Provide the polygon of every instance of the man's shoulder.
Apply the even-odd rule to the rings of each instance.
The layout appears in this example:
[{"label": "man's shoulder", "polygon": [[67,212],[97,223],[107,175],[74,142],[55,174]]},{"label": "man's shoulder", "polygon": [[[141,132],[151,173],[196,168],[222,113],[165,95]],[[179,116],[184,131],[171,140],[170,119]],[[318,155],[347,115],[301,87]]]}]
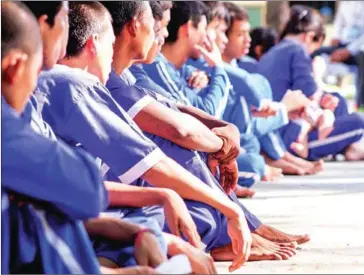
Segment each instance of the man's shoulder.
[{"label": "man's shoulder", "polygon": [[52,86],[62,86],[66,85],[70,87],[82,87],[94,85],[98,83],[98,79],[94,76],[83,70],[75,68],[71,68],[63,65],[57,65],[50,70],[42,71],[39,77],[38,82],[38,86],[45,86],[43,85]]}]

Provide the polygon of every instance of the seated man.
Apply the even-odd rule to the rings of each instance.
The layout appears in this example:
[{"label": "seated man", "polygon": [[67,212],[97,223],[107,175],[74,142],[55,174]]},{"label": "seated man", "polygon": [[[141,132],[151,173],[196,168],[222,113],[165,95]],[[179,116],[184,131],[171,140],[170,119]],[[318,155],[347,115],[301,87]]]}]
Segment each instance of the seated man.
[{"label": "seated man", "polygon": [[[205,17],[206,8],[202,2],[175,2],[171,12],[171,21],[168,25],[168,31],[170,35],[167,38],[167,43],[163,46],[162,51],[166,58],[161,58],[161,53],[157,59],[150,64],[144,64],[143,67],[149,76],[159,85],[173,95],[175,92],[171,90],[164,80],[166,79],[165,70],[159,68],[168,68],[172,69],[176,72],[174,80],[184,84],[183,86],[187,92],[191,90],[195,97],[204,95],[204,91],[200,91],[196,96],[196,91],[192,90],[185,78],[187,78],[186,71],[189,71],[184,64],[192,55],[198,55],[202,54],[209,55],[205,58],[211,61],[210,65],[212,66],[212,75],[216,69],[214,63],[219,63],[222,67],[221,55],[217,49],[210,53],[203,50],[201,51],[196,49],[196,43],[200,43],[206,39],[206,15]],[[264,160],[259,154],[253,153],[251,155],[249,151],[246,154],[242,154],[246,160],[244,163],[250,167],[252,162],[254,164],[252,169],[241,165],[240,160],[238,162],[240,171],[251,172],[253,176],[249,178],[245,177],[239,177],[239,184],[243,180],[245,184],[249,186],[260,179],[260,175],[264,173]],[[180,52],[179,58],[181,58],[180,63],[180,67],[181,74],[177,72],[173,65],[165,60],[172,58],[172,53],[177,51]],[[225,100],[230,100],[228,93],[226,98],[223,102],[220,99],[219,103],[225,106],[228,102]],[[213,115],[212,113],[198,105],[194,104],[192,105]],[[230,91],[230,81],[224,87]],[[211,81],[206,90],[214,83]],[[223,70],[221,67],[217,69]],[[226,114],[224,110],[223,115]]]},{"label": "seated man", "polygon": [[[116,35],[115,52],[113,60],[113,70],[106,85],[114,98],[118,102],[125,108],[142,130],[146,131],[148,136],[159,145],[159,146],[166,154],[180,163],[183,167],[197,175],[202,181],[210,186],[214,190],[219,190],[217,182],[208,171],[208,169],[201,159],[201,155],[193,151],[182,148],[175,144],[168,141],[168,134],[163,129],[166,127],[149,127],[158,121],[158,125],[162,125],[166,123],[168,118],[172,118],[177,124],[181,119],[180,113],[176,112],[178,110],[174,104],[152,91],[148,91],[132,84],[135,79],[130,76],[130,72],[125,68],[125,64],[130,64],[147,55],[146,51],[148,43],[150,43],[149,33],[153,33],[151,28],[148,34],[147,30],[152,19],[147,20],[148,16],[148,9],[140,13],[141,8],[136,5],[132,7],[125,5],[124,2],[104,2],[104,4],[109,10],[113,17],[113,24]],[[161,41],[159,45],[155,45],[152,53],[157,53],[158,46],[160,47],[164,39],[166,24],[169,20],[164,18],[161,23],[165,25],[160,27],[160,36],[157,36],[156,41]],[[133,35],[128,24],[136,24],[139,23],[139,28],[135,30],[140,35]],[[127,13],[130,17],[129,21],[123,16],[119,15]],[[134,22],[135,18],[143,18],[143,21]],[[253,259],[257,259],[260,257],[255,254],[253,249]],[[251,231],[259,232],[259,228]],[[164,15],[168,18],[168,12]],[[147,83],[146,78],[143,83]],[[198,230],[202,229],[198,225]],[[158,113],[164,113],[163,116]],[[186,145],[180,145],[187,148]],[[150,55],[149,58],[154,59]],[[235,198],[231,197],[235,202]]]},{"label": "seated man", "polygon": [[[212,190],[173,161],[163,155],[150,140],[145,137],[120,107],[115,103],[101,82],[105,81],[110,71],[112,48],[114,38],[108,13],[99,7],[97,3],[92,2],[88,4],[72,3],[70,17],[70,38],[67,48],[67,58],[60,62],[69,66],[59,65],[50,71],[42,73],[39,82],[36,93],[41,102],[40,106],[44,117],[54,128],[58,136],[62,137],[71,144],[81,144],[96,157],[100,158],[104,163],[104,172],[123,183],[144,185],[142,178],[152,185],[167,187],[175,190],[185,198],[210,204],[196,210],[192,203],[189,204],[191,213],[196,219],[200,216],[209,217],[219,215],[212,207],[222,209],[229,217],[230,234],[235,242],[240,245],[239,254],[236,265],[240,266],[249,253],[250,233],[247,229],[246,222],[242,212],[236,205],[225,198],[220,190]],[[170,224],[169,230],[174,230],[176,234],[184,234],[193,244],[197,245],[194,229],[186,220],[178,220],[179,225]],[[213,246],[215,242],[214,234],[216,226],[212,220],[206,226],[203,238],[206,238],[205,245]],[[113,215],[124,217],[136,212],[131,209],[121,209],[115,200],[115,208],[109,210]],[[112,243],[105,243],[96,250],[102,255],[106,255],[112,251]],[[144,216],[150,215],[154,209],[144,209]],[[132,157],[126,162],[125,153]],[[80,32],[78,28],[84,28],[88,31]],[[90,70],[92,74],[79,68]],[[164,218],[159,220],[163,226]]]},{"label": "seated man", "polygon": [[[31,271],[37,273],[91,273],[98,274],[100,270],[90,242],[81,221],[97,216],[107,200],[101,177],[93,159],[82,150],[72,150],[64,143],[50,140],[36,133],[21,117],[22,113],[30,95],[36,84],[37,76],[42,64],[42,43],[39,27],[34,17],[23,4],[15,2],[2,2],[1,8],[2,34],[1,38],[2,90],[2,148],[1,153],[2,187],[13,199],[23,195],[27,196],[34,200],[42,200],[45,204],[44,208],[34,207],[27,202],[21,206],[4,205],[2,209],[9,214],[8,234],[2,234],[2,243],[10,243],[10,247],[3,251],[2,258],[3,271],[14,272]],[[84,207],[86,200],[89,207]],[[15,255],[7,259],[4,258],[10,255]]]},{"label": "seated man", "polygon": [[[201,52],[194,46],[203,44],[206,37],[197,31],[201,30],[205,31],[206,27],[206,19],[203,15],[207,12],[204,3],[199,1],[181,2],[174,2],[174,7],[172,10],[171,22],[168,26],[170,35],[167,38],[167,42],[158,56],[155,62],[144,67],[149,76],[159,85],[168,92],[177,101],[186,105],[191,105],[200,109],[211,115],[221,118],[225,108],[229,93],[229,89],[230,83],[225,71],[222,67],[222,63],[221,54],[216,50],[211,52],[203,51],[202,54],[208,55],[209,65],[211,69],[210,81],[208,86],[202,89],[194,89],[188,86],[188,81],[182,77],[181,69],[193,52]],[[177,18],[177,11],[179,13]],[[176,51],[179,53],[177,56]]]},{"label": "seated man", "polygon": [[[44,44],[43,69],[51,69],[58,60],[65,55],[68,35],[68,7],[67,2],[58,1],[48,2],[26,2],[26,4],[37,18],[42,30],[42,40]],[[120,197],[124,197],[137,195],[137,201],[142,201],[142,205],[146,205],[161,204],[171,214],[170,210],[178,207],[178,196],[170,190],[154,189],[143,190],[143,188],[135,187],[126,188],[127,190],[120,190],[112,186],[112,183],[106,183],[106,187],[111,188],[110,195],[111,199],[118,195],[118,203],[123,203],[128,205],[128,201],[124,202]],[[56,138],[50,128],[42,119],[42,118],[35,110],[38,105],[34,97],[31,102],[27,104],[22,116],[26,122],[30,124],[35,131],[52,139]],[[137,217],[128,220],[144,226],[154,228],[154,232],[159,236],[158,240],[160,241],[162,246],[165,246],[165,241],[159,232],[161,231],[154,220],[150,219],[141,219]],[[134,260],[133,247],[118,245],[113,246],[120,251],[118,255],[123,255],[123,260],[128,261],[127,265],[134,265],[138,263]],[[179,250],[174,249],[173,253],[183,253],[187,249],[191,250],[186,243],[179,242]],[[176,240],[167,236],[169,240],[168,247],[175,246]],[[180,198],[179,210],[183,212],[187,211]],[[174,219],[179,216],[172,213],[167,219]],[[194,265],[194,269],[203,267],[202,263],[201,266]],[[67,22],[67,24],[60,28],[63,22]],[[196,255],[195,250],[189,253]],[[134,202],[128,206],[135,206]],[[93,229],[89,224],[88,229]],[[47,21],[43,20],[47,17]],[[54,41],[59,42],[54,44]],[[147,195],[144,194],[148,191]]]}]

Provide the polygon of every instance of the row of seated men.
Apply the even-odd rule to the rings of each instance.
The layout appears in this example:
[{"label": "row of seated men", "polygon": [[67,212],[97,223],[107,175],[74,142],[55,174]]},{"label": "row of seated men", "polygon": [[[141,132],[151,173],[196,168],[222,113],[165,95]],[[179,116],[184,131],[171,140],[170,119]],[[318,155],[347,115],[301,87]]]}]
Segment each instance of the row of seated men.
[{"label": "row of seated men", "polygon": [[296,246],[310,241],[309,235],[290,235],[264,223],[244,206],[237,196],[252,196],[249,186],[262,179],[271,179],[282,170],[288,174],[313,174],[323,169],[320,159],[326,155],[342,153],[350,160],[363,159],[363,152],[356,143],[362,138],[363,120],[359,115],[348,113],[343,99],[319,90],[313,77],[309,52],[320,44],[324,35],[321,20],[313,10],[300,6],[294,7],[283,39],[255,64],[260,73],[250,73],[240,67],[240,59],[247,54],[251,43],[249,19],[245,10],[230,3],[191,1],[141,1],[69,2],[65,1],[1,2],[2,52],[2,273],[61,273],[154,274],[159,272],[155,268],[174,255],[185,254],[189,260],[194,274],[216,274],[213,261],[231,261],[230,271],[236,270],[248,261],[288,259],[296,254]]}]

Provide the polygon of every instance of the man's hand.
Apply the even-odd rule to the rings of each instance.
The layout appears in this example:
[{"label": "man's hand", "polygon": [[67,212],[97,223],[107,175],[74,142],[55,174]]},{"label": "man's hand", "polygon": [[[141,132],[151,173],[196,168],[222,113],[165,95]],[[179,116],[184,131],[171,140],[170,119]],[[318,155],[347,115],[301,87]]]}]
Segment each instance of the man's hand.
[{"label": "man's hand", "polygon": [[189,86],[195,89],[201,89],[205,88],[208,84],[209,83],[209,79],[207,75],[204,71],[193,71],[188,81]]},{"label": "man's hand", "polygon": [[339,98],[338,98],[335,96],[327,93],[321,98],[320,105],[323,109],[327,109],[333,112],[334,112],[337,107],[339,103]]},{"label": "man's hand", "polygon": [[218,136],[223,140],[223,145],[221,149],[217,152],[213,154],[213,157],[223,163],[229,163],[234,160],[239,156],[240,150],[240,133],[238,129],[235,125],[229,124],[223,127],[213,128],[212,131],[214,133]]},{"label": "man's hand", "polygon": [[330,57],[330,61],[333,63],[340,63],[345,61],[349,59],[351,55],[351,54],[348,49],[344,48],[340,48],[342,49],[338,49],[333,52]]},{"label": "man's hand", "polygon": [[293,90],[295,91],[288,90],[282,99],[281,102],[282,103],[286,106],[287,110],[288,113],[296,111],[299,111],[303,109],[310,104],[310,100],[299,90]]},{"label": "man's hand", "polygon": [[177,193],[172,190],[168,190],[166,193],[166,198],[164,204],[164,210],[167,222],[169,226],[171,233],[177,236],[182,237],[183,234],[186,238],[193,246],[198,247],[200,246],[200,242],[201,240],[199,235],[195,224],[183,200]]},{"label": "man's hand", "polygon": [[134,255],[136,260],[137,264],[141,266],[147,266],[155,268],[168,259],[166,257],[161,250],[157,239],[153,233],[149,232],[144,232],[139,236],[137,235],[138,240],[136,242]]},{"label": "man's hand", "polygon": [[232,244],[233,251],[236,257],[233,261],[231,266],[229,267],[229,271],[232,272],[241,267],[248,259],[250,255],[251,248],[252,242],[252,237],[245,218],[243,214],[241,214],[234,218],[228,218],[228,233],[231,240]]},{"label": "man's hand", "polygon": [[166,234],[167,240],[169,247],[168,252],[170,256],[174,256],[179,254],[183,254],[187,256],[191,264],[193,274],[217,274],[217,271],[214,265],[214,262],[211,256],[207,254],[201,250],[192,246],[188,243],[181,239],[169,234]]},{"label": "man's hand", "polygon": [[274,116],[276,115],[278,110],[276,105],[271,101],[269,101],[263,103],[259,110],[253,109],[252,111],[252,115],[256,117],[267,117]]},{"label": "man's hand", "polygon": [[207,164],[213,176],[216,176],[217,172],[217,168],[219,168],[220,174],[220,184],[221,186],[228,195],[236,188],[239,176],[239,172],[238,167],[236,160],[233,160],[229,163],[221,163],[210,154],[208,158]]},{"label": "man's hand", "polygon": [[222,58],[221,53],[215,41],[213,41],[208,35],[207,37],[207,41],[206,41],[204,46],[199,45],[195,45],[195,48],[200,51],[200,52],[210,67],[221,66],[223,66],[223,62]]}]

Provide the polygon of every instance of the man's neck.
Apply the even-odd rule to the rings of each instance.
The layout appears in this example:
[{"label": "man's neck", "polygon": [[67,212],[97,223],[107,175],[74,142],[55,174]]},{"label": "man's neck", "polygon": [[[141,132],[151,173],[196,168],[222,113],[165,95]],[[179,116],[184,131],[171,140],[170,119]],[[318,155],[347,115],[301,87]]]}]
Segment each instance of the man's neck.
[{"label": "man's neck", "polygon": [[231,63],[235,58],[230,56],[226,54],[222,54],[222,58],[225,63],[231,64]]},{"label": "man's neck", "polygon": [[173,44],[165,44],[162,49],[162,53],[166,59],[170,62],[178,69],[180,69],[187,61],[189,57],[189,55],[188,51],[185,47],[181,46],[177,42]]},{"label": "man's neck", "polygon": [[123,38],[120,39],[118,38],[115,43],[114,48],[114,54],[112,66],[116,74],[121,75],[125,69],[127,69],[133,65],[134,60],[133,53],[133,49],[131,49],[129,44],[124,42],[123,44],[122,39]]},{"label": "man's neck", "polygon": [[86,71],[88,71],[88,67],[89,67],[86,61],[85,61],[81,58],[64,58],[59,61],[58,64],[67,66],[67,67],[79,69]]}]

